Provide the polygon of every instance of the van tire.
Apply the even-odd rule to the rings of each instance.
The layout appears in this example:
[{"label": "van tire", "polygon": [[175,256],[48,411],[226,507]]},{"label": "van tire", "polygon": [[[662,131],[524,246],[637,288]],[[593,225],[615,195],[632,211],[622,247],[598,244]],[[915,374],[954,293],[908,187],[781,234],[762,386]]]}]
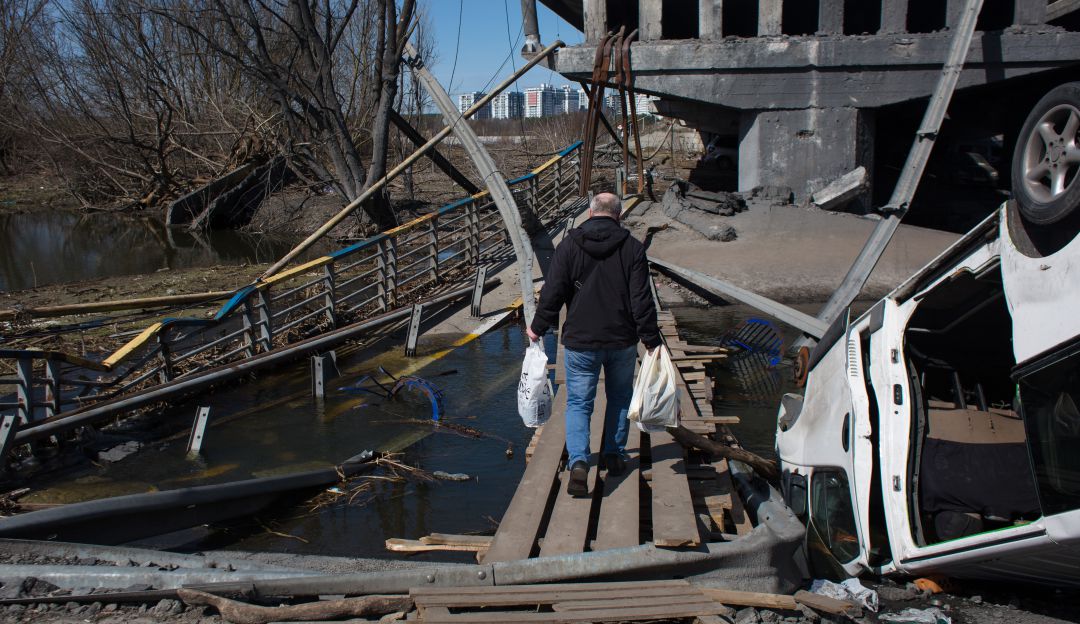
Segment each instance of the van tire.
[{"label": "van tire", "polygon": [[1029,223],[1040,226],[1055,224],[1067,218],[1080,206],[1080,128],[1080,82],[1070,82],[1052,89],[1030,111],[1019,133],[1014,151],[1011,171],[1012,191],[1022,217]]}]

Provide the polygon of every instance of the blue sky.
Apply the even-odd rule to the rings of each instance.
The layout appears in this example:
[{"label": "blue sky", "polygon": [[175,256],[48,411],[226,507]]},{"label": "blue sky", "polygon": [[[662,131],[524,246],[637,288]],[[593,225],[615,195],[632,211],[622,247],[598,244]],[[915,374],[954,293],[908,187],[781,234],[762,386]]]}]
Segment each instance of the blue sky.
[{"label": "blue sky", "polygon": [[[484,89],[488,85],[493,86],[510,76],[514,70],[525,63],[520,54],[524,39],[521,29],[520,0],[422,0],[418,5],[428,14],[428,21],[433,29],[437,58],[430,68],[446,89],[452,94]],[[568,46],[582,43],[582,34],[538,2],[538,20],[541,39],[545,45],[560,37]],[[535,67],[518,80],[516,91],[545,82],[560,85],[568,82],[560,75],[542,67]],[[461,10],[460,42],[458,36],[459,6]],[[454,67],[455,47],[457,52],[457,63]],[[512,48],[514,54],[507,59]]]}]

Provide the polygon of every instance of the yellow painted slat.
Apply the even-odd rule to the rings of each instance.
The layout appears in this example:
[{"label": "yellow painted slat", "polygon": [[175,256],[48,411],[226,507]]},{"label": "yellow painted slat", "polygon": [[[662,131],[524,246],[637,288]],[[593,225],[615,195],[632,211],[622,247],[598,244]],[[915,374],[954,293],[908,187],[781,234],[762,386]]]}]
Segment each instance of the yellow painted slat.
[{"label": "yellow painted slat", "polygon": [[273,284],[287,279],[296,275],[307,271],[313,268],[317,268],[323,266],[332,262],[334,260],[329,256],[320,257],[277,274],[259,282],[256,287],[261,290]]},{"label": "yellow painted slat", "polygon": [[134,351],[142,346],[157,334],[162,326],[162,322],[156,322],[142,331],[139,335],[124,345],[103,361],[104,366],[111,368],[124,359]]}]

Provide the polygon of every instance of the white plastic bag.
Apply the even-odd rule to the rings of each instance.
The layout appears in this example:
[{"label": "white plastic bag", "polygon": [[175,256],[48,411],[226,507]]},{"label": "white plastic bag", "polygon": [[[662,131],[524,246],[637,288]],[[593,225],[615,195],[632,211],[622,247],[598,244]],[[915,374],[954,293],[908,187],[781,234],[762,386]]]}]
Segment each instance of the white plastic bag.
[{"label": "white plastic bag", "polygon": [[646,432],[662,430],[667,427],[674,427],[678,425],[679,403],[677,380],[678,373],[665,346],[660,345],[643,358],[635,383],[628,414],[630,420],[638,423],[639,428]]},{"label": "white plastic bag", "polygon": [[531,342],[526,351],[519,382],[517,399],[519,414],[525,426],[532,428],[536,428],[544,424],[550,418],[552,399],[552,391],[547,370],[548,358],[541,342]]}]

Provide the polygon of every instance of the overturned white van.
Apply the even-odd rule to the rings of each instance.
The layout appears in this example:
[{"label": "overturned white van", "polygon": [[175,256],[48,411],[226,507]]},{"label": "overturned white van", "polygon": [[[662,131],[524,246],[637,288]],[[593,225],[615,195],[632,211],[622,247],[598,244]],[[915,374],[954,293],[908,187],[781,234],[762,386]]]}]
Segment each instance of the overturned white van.
[{"label": "overturned white van", "polygon": [[840,318],[809,355],[804,394],[786,394],[778,414],[777,450],[782,466],[782,491],[787,502],[807,525],[807,552],[816,573],[857,574],[864,572],[915,574],[937,572],[956,577],[995,578],[1080,586],[1080,241],[1074,218],[1052,227],[1027,225],[1010,201],[918,273],[855,320]]}]

